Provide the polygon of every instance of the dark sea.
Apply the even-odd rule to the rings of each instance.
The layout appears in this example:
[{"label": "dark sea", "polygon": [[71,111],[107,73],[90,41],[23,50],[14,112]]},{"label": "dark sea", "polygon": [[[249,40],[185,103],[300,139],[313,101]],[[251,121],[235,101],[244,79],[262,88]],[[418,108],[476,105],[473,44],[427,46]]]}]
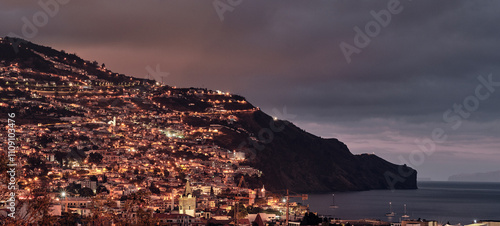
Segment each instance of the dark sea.
[{"label": "dark sea", "polygon": [[[309,205],[312,212],[316,212],[321,215],[331,217],[343,219],[378,219],[390,222],[399,222],[404,212],[404,203],[407,207],[407,214],[412,219],[419,219],[435,220],[441,223],[448,223],[454,224],[461,223],[462,225],[472,223],[476,220],[500,220],[500,183],[452,182],[418,182],[419,189],[415,190],[377,190],[358,192],[338,192],[334,194],[334,200],[335,204],[338,208],[330,208],[333,202],[332,194],[309,194],[309,199],[305,201],[298,199],[292,199],[294,201]],[[389,202],[392,202],[392,209],[395,213],[395,217],[386,217],[385,214],[389,212]]]}]

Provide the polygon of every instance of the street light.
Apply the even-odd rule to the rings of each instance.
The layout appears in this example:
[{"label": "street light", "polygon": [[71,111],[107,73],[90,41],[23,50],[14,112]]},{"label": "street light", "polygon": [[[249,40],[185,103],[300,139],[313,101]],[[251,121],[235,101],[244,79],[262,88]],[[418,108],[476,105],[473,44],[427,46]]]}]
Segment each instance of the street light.
[{"label": "street light", "polygon": [[61,207],[63,207],[63,211],[67,211],[66,208],[67,210],[67,205],[66,207],[67,202],[65,202],[66,200],[66,191],[62,191],[61,194],[61,196],[64,200],[63,204],[65,204]]}]

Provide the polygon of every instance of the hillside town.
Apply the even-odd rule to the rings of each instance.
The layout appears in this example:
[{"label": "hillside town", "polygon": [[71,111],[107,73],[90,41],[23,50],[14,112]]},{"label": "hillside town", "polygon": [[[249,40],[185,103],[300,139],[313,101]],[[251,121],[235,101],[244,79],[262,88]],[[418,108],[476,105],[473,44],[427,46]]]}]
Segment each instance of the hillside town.
[{"label": "hillside town", "polygon": [[[249,104],[241,97],[224,92],[204,89],[176,89],[156,82],[124,78],[119,82],[113,82],[74,66],[68,58],[51,57],[30,49],[36,55],[53,64],[56,69],[65,73],[48,73],[3,60],[0,65],[0,91],[2,95],[0,106],[3,112],[13,111],[16,115],[15,131],[16,141],[16,195],[20,202],[47,197],[47,212],[39,217],[51,216],[56,217],[101,218],[112,224],[118,224],[123,221],[139,223],[143,219],[153,219],[159,224],[169,225],[174,224],[235,224],[248,225],[257,218],[264,222],[283,223],[288,208],[289,220],[299,220],[307,211],[307,207],[294,202],[289,202],[285,192],[270,194],[259,180],[263,173],[249,164],[253,153],[244,148],[226,149],[217,145],[217,138],[223,137],[228,130],[257,141],[257,136],[235,125],[241,115],[250,114],[260,109]],[[7,201],[0,204],[0,215],[7,216],[9,212]],[[101,73],[119,77],[101,65],[95,67]],[[33,213],[17,204],[17,213],[25,211],[24,215],[32,217]],[[6,137],[8,127],[2,127],[2,137]],[[2,191],[7,191],[8,184],[1,182]],[[82,64],[96,65],[88,61]],[[7,123],[7,119],[2,117],[1,121]]]}]

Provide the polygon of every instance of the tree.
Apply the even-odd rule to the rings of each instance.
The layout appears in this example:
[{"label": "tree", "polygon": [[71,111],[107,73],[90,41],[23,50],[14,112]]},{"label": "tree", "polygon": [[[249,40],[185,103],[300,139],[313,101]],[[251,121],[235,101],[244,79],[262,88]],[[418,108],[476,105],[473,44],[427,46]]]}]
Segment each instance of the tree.
[{"label": "tree", "polygon": [[59,224],[57,225],[77,225],[82,223],[81,221],[81,217],[79,214],[73,213],[63,212],[61,217],[57,223]]},{"label": "tree", "polygon": [[102,162],[103,156],[99,153],[90,153],[88,156],[88,161],[89,163],[100,164]]},{"label": "tree", "polygon": [[16,218],[7,217],[3,223],[6,225],[48,225],[55,224],[57,218],[49,216],[49,214],[51,203],[51,199],[43,189],[37,189],[28,194],[31,199],[18,200],[16,206],[15,205],[16,211]]},{"label": "tree", "polygon": [[78,150],[77,148],[73,147],[69,153],[68,155],[68,159],[74,160],[80,162],[87,157],[84,151],[82,150]]},{"label": "tree", "polygon": [[109,225],[110,219],[114,222],[118,221],[116,216],[109,211],[110,208],[112,208],[116,207],[116,203],[110,199],[106,199],[92,198],[91,204],[90,206],[91,214],[92,215],[84,219],[84,225],[91,225],[100,226]]},{"label": "tree", "polygon": [[137,212],[137,221],[138,225],[155,225],[160,222],[159,221],[158,219],[152,217],[153,213],[151,209],[147,209],[139,208]]},{"label": "tree", "polygon": [[159,195],[161,192],[159,188],[155,186],[154,182],[153,184],[152,182],[149,188],[149,189],[152,193],[157,194]]},{"label": "tree", "polygon": [[5,175],[6,173],[9,169],[10,168],[6,165],[9,163],[9,160],[8,160],[6,152],[1,152],[0,155],[0,175]]},{"label": "tree", "polygon": [[109,194],[109,190],[104,186],[103,185],[99,185],[96,190],[96,192],[97,194],[102,193],[104,192]]},{"label": "tree", "polygon": [[315,214],[311,212],[307,212],[309,213],[306,213],[301,222],[301,225],[317,225],[322,222],[322,219],[320,218]]},{"label": "tree", "polygon": [[40,170],[41,172],[38,176],[47,175],[48,171],[48,169],[44,162],[41,158],[37,157],[29,157],[27,161],[28,163],[28,165],[24,166],[34,173],[36,169]]},{"label": "tree", "polygon": [[27,161],[28,165],[29,163],[29,167],[31,170],[35,170],[33,169],[37,168],[41,167],[44,163],[40,158],[36,157],[29,157]]},{"label": "tree", "polygon": [[[238,219],[242,219],[246,217],[248,214],[248,212],[244,205],[241,203],[239,203],[238,206]],[[234,205],[228,214],[229,216],[233,216],[234,218]]]},{"label": "tree", "polygon": [[256,214],[264,212],[264,210],[263,209],[259,207],[255,207],[249,206],[248,209],[248,213],[251,214]]},{"label": "tree", "polygon": [[84,188],[80,189],[78,193],[80,194],[80,196],[84,197],[88,197],[95,196],[94,192],[92,191],[93,190],[87,187]]},{"label": "tree", "polygon": [[148,221],[153,220],[151,216],[152,212],[144,211],[141,207],[147,206],[149,202],[148,203],[148,198],[150,194],[144,189],[139,191],[128,196],[122,196],[120,200],[125,202],[124,208],[122,208],[126,217],[121,219],[121,222],[116,222],[120,225],[125,225],[131,222],[129,218],[134,210],[138,210],[137,215],[138,225],[154,225],[154,223]]},{"label": "tree", "polygon": [[201,192],[203,192],[199,189],[195,189],[197,190],[194,190],[192,195],[196,197],[201,197]]},{"label": "tree", "polygon": [[68,185],[64,190],[69,193],[76,194],[78,194],[81,189],[81,185],[80,184],[72,183]]},{"label": "tree", "polygon": [[54,154],[55,159],[58,163],[59,161],[60,166],[64,165],[63,164],[64,159],[66,159],[67,154],[59,151],[56,151]]}]

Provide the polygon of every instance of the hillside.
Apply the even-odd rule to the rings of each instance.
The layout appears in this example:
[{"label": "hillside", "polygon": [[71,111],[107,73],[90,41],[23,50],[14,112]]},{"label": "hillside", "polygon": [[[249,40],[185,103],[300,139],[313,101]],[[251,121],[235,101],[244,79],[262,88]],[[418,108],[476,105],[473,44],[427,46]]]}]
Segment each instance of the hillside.
[{"label": "hillside", "polygon": [[[110,71],[103,65],[82,59],[75,54],[66,53],[18,39],[5,38],[0,41],[0,94],[1,100],[0,111],[3,115],[14,110],[21,125],[37,125],[40,131],[58,131],[67,125],[82,128],[86,133],[89,149],[104,150],[103,154],[125,146],[141,152],[136,158],[145,158],[146,154],[166,155],[199,161],[202,166],[208,160],[220,162],[222,167],[243,171],[246,165],[259,171],[252,186],[258,186],[262,183],[270,190],[292,189],[297,192],[353,191],[375,189],[416,189],[416,170],[408,177],[398,176],[401,170],[408,172],[407,166],[399,166],[388,162],[373,154],[353,155],[345,144],[336,139],[324,139],[308,133],[289,122],[274,119],[238,95],[198,88],[176,88],[150,80],[131,77]],[[192,169],[179,168],[177,176],[188,174],[201,181],[211,177]],[[57,149],[57,142],[45,142],[45,145],[35,145],[31,147],[38,152],[50,153]],[[68,134],[77,133],[59,143],[80,142],[75,140],[80,129],[64,130]],[[245,153],[245,160],[236,160],[227,153]],[[114,118],[122,123],[117,128],[109,129],[109,122]],[[211,178],[224,178],[217,171]],[[151,143],[141,144],[147,136]],[[101,134],[109,135],[110,139],[103,139]],[[230,161],[231,168],[223,164]],[[391,180],[398,182],[391,185]]]},{"label": "hillside", "polygon": [[[263,180],[267,187],[274,189],[292,188],[296,191],[309,192],[350,191],[358,190],[385,189],[390,188],[384,175],[387,171],[398,175],[398,166],[384,160],[375,155],[367,154],[353,155],[345,144],[336,139],[324,139],[308,133],[289,122],[278,121],[275,127],[284,129],[281,131],[272,133],[272,139],[266,136],[272,127],[270,123],[275,123],[271,116],[259,111],[252,114],[248,114],[243,116],[247,125],[241,125],[253,134],[264,134],[264,139],[256,145],[248,143],[243,149],[255,157],[249,163],[264,172]],[[416,171],[402,183],[395,184],[395,189],[416,189]],[[236,148],[236,143],[230,144],[221,141],[220,144],[229,148]],[[226,136],[236,136],[236,134],[229,134]]]}]

